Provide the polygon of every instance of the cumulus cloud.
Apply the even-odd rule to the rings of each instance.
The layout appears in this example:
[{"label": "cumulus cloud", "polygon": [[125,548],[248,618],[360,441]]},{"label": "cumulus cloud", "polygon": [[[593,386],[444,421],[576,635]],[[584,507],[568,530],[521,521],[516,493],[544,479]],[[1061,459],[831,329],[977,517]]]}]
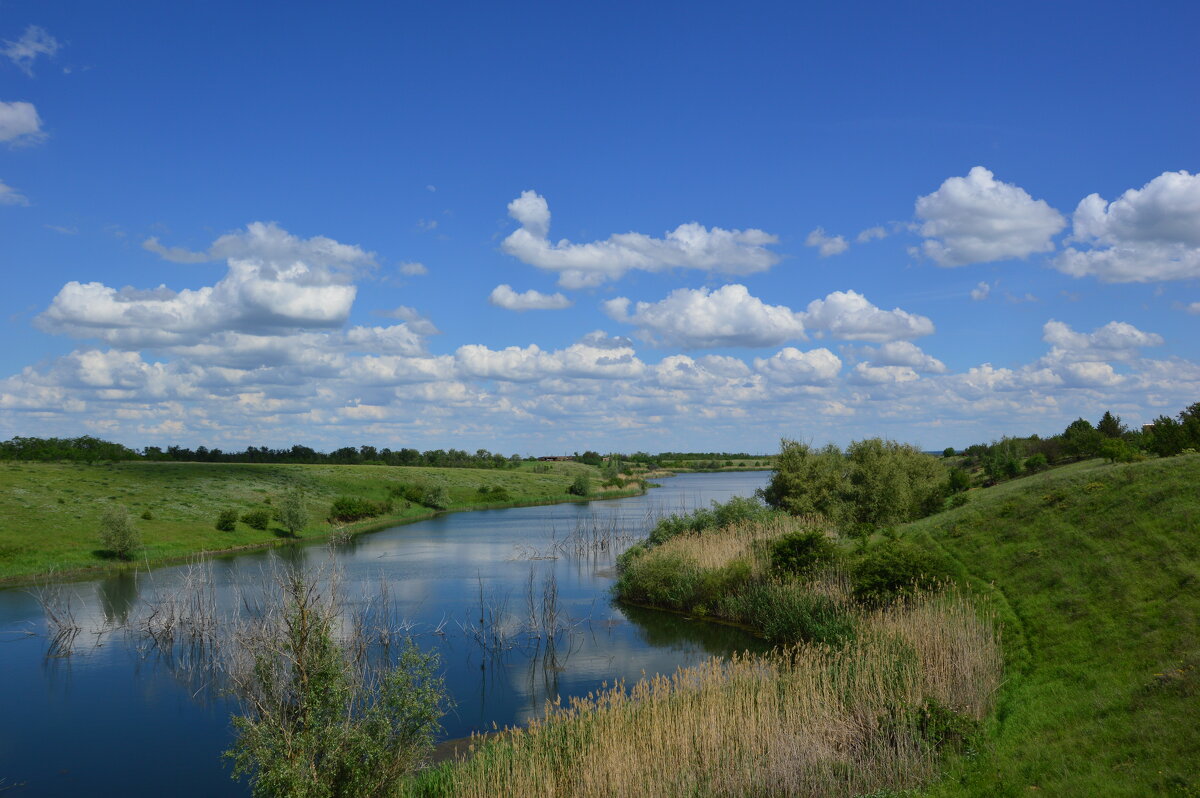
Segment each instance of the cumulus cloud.
[{"label": "cumulus cloud", "polygon": [[1034,200],[1023,188],[994,179],[993,173],[981,166],[976,166],[964,177],[949,177],[935,193],[920,197],[916,202],[916,215],[921,221],[920,234],[926,238],[920,251],[940,265],[948,267],[1026,257],[1033,253],[1048,252],[1055,248],[1051,238],[1064,228],[1065,221],[1060,213],[1042,200]]},{"label": "cumulus cloud", "polygon": [[874,385],[880,385],[897,384],[917,381],[919,377],[914,369],[908,366],[894,365],[878,366],[865,363],[860,363],[855,366],[853,373],[853,379],[857,382]]},{"label": "cumulus cloud", "polygon": [[495,287],[489,296],[489,303],[495,306],[514,311],[564,309],[572,306],[573,302],[561,293],[545,294],[532,289],[522,292],[516,292],[508,284],[502,284]]},{"label": "cumulus cloud", "polygon": [[1113,321],[1089,333],[1075,332],[1067,324],[1052,319],[1043,326],[1043,340],[1052,345],[1052,354],[1056,357],[1068,356],[1073,359],[1128,360],[1138,356],[1140,349],[1165,344],[1162,335],[1142,331],[1128,323]]},{"label": "cumulus cloud", "polygon": [[782,305],[768,305],[750,294],[744,285],[729,284],[715,290],[679,288],[657,303],[638,302],[632,307],[629,299],[622,297],[606,301],[602,306],[606,313],[615,320],[637,326],[637,336],[656,345],[673,345],[687,349],[731,346],[744,347],[764,347],[804,338],[804,324],[799,314]]},{"label": "cumulus cloud", "polygon": [[862,295],[852,290],[833,292],[824,299],[812,301],[801,317],[805,326],[810,330],[823,332],[835,338],[876,342],[882,342],[920,337],[934,333],[934,324],[926,317],[909,313],[898,308],[887,312],[873,305]]},{"label": "cumulus cloud", "polygon": [[17,190],[0,180],[0,205],[28,205],[29,203],[27,198]]},{"label": "cumulus cloud", "polygon": [[183,346],[199,343],[203,338],[221,332],[276,333],[308,328],[338,328],[347,320],[357,289],[349,280],[360,270],[374,263],[371,256],[360,249],[323,237],[299,239],[273,224],[253,223],[243,232],[224,235],[211,246],[204,258],[227,258],[227,273],[213,286],[175,291],[162,285],[154,289],[115,288],[96,282],[66,284],[36,321],[42,329],[81,338],[91,338],[124,348]]},{"label": "cumulus cloud", "polygon": [[823,228],[819,227],[809,233],[805,241],[806,246],[818,248],[821,258],[844,253],[850,246],[841,235],[831,237],[826,234]]},{"label": "cumulus cloud", "polygon": [[502,241],[503,251],[532,266],[557,273],[559,285],[572,289],[595,286],[620,277],[629,270],[659,271],[676,267],[739,275],[765,271],[778,262],[779,256],[765,248],[778,242],[777,237],[758,229],[728,230],[717,227],[707,228],[695,222],[681,225],[660,239],[633,232],[613,235],[606,240],[577,244],[564,239],[555,243],[549,240],[550,210],[545,199],[533,191],[525,191],[508,205],[509,215],[522,226]]},{"label": "cumulus cloud", "polygon": [[986,299],[990,294],[992,287],[988,282],[981,281],[970,292],[970,296],[973,301],[980,301]]},{"label": "cumulus cloud", "polygon": [[943,362],[927,354],[914,344],[908,341],[892,341],[876,348],[864,347],[858,354],[875,366],[885,366],[906,367],[921,373],[943,373],[947,370]]},{"label": "cumulus cloud", "polygon": [[1139,189],[1131,189],[1109,204],[1096,193],[1082,199],[1073,216],[1073,241],[1084,248],[1069,247],[1053,262],[1057,269],[1073,276],[1094,276],[1105,282],[1147,282],[1200,277],[1200,176],[1181,171],[1163,173]]},{"label": "cumulus cloud", "polygon": [[804,352],[793,347],[785,347],[769,358],[754,358],[754,369],[773,382],[785,385],[815,385],[826,384],[836,378],[841,369],[842,361],[828,349],[820,348]]},{"label": "cumulus cloud", "polygon": [[873,240],[886,238],[888,234],[887,230],[881,226],[874,226],[861,231],[856,237],[856,241],[860,244],[867,243]]},{"label": "cumulus cloud", "polygon": [[417,262],[402,262],[398,268],[400,273],[405,276],[420,276],[428,274],[428,269],[423,263]]},{"label": "cumulus cloud", "polygon": [[21,101],[9,102],[0,101],[0,142],[5,142],[15,146],[35,143],[42,140],[45,136],[42,130],[42,121],[34,105],[30,103]]},{"label": "cumulus cloud", "polygon": [[35,62],[38,57],[43,55],[49,57],[55,56],[60,47],[59,42],[40,27],[30,24],[19,39],[15,41],[5,40],[0,52],[7,57],[19,68],[30,77],[34,76],[33,67]]},{"label": "cumulus cloud", "polygon": [[455,358],[459,374],[465,377],[513,382],[529,382],[551,377],[607,379],[636,377],[645,370],[645,364],[635,356],[634,350],[629,347],[614,348],[593,346],[586,343],[576,343],[562,350],[546,351],[534,344],[524,347],[508,347],[502,350],[494,350],[482,345],[465,345],[456,350]]},{"label": "cumulus cloud", "polygon": [[401,305],[390,311],[386,311],[381,314],[388,317],[398,319],[406,323],[411,330],[420,335],[436,335],[441,333],[431,320],[412,307]]}]

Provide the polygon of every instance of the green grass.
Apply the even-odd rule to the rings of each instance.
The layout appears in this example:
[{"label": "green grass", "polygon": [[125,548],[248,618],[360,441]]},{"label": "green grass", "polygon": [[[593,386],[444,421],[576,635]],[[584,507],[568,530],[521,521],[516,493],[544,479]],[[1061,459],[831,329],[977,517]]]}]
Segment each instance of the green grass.
[{"label": "green grass", "polygon": [[[11,581],[56,571],[111,567],[117,564],[103,555],[98,538],[99,519],[107,507],[121,505],[129,509],[146,545],[136,558],[140,562],[162,562],[196,553],[271,544],[284,538],[276,521],[266,531],[253,530],[240,521],[233,532],[220,532],[213,527],[220,510],[233,507],[239,514],[277,501],[290,487],[299,486],[306,497],[311,520],[301,539],[318,539],[334,531],[325,519],[333,498],[343,494],[378,500],[388,499],[392,485],[410,483],[445,486],[451,499],[450,511],[577,500],[566,491],[577,473],[590,473],[594,487],[600,486],[599,470],[579,463],[555,463],[539,474],[527,464],[512,470],[369,466],[134,462],[102,464],[0,462],[0,581]],[[345,526],[354,532],[431,515],[431,509],[396,499],[390,515]],[[509,501],[497,503],[478,491],[481,486],[505,488]],[[625,495],[638,492],[635,484],[627,492],[611,491],[601,495]],[[151,520],[140,517],[148,510]]]},{"label": "green grass", "polygon": [[930,795],[1013,796],[1019,795],[1092,796],[1200,795],[1200,456],[1191,455],[1120,466],[1091,461],[969,493],[968,505],[909,525],[902,533],[910,540],[942,550],[994,603],[1005,623],[1007,682],[1000,694],[989,747],[975,759],[958,761],[946,779],[928,791]]}]

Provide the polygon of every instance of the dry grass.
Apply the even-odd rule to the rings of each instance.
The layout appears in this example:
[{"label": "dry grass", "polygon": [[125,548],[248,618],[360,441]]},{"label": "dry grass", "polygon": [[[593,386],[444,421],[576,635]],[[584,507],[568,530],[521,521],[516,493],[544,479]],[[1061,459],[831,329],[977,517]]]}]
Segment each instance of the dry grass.
[{"label": "dry grass", "polygon": [[479,740],[473,758],[426,771],[406,786],[409,795],[493,796],[740,796],[744,795],[853,796],[880,790],[911,788],[934,777],[939,756],[913,720],[915,710],[931,699],[965,717],[983,719],[1000,680],[1001,657],[991,622],[979,618],[961,597],[926,597],[863,616],[857,639],[841,648],[804,645],[766,657],[745,656],[721,659],[636,683],[629,691],[619,684],[562,707],[550,707],[545,719],[486,742]]},{"label": "dry grass", "polygon": [[819,518],[780,516],[766,521],[741,523],[708,533],[679,535],[664,542],[655,548],[655,556],[679,556],[705,570],[720,569],[737,560],[744,560],[751,563],[756,576],[769,569],[768,547],[770,543],[789,533],[811,529],[822,530],[833,537],[832,527]]}]

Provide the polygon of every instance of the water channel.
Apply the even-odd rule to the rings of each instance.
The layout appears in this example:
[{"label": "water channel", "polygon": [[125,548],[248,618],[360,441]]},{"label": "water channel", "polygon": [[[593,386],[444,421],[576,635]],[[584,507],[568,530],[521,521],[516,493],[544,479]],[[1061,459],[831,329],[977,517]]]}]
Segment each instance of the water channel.
[{"label": "water channel", "polygon": [[[583,695],[617,679],[628,681],[762,644],[738,630],[653,611],[619,607],[610,600],[615,556],[659,516],[751,493],[766,483],[767,472],[674,476],[643,496],[610,501],[457,513],[373,533],[340,545],[304,545],[218,558],[210,564],[217,602],[223,611],[235,610],[247,586],[263,582],[279,562],[336,572],[351,601],[377,595],[385,584],[397,618],[422,649],[437,650],[455,709],[443,719],[442,740],[527,721],[541,714],[548,699]],[[246,785],[232,782],[220,754],[232,743],[230,700],[181,675],[177,664],[152,655],[126,628],[140,608],[177,588],[188,569],[172,567],[59,585],[81,629],[67,652],[51,649],[41,604],[31,591],[19,587],[0,591],[0,792],[20,796],[205,796],[249,794]],[[539,607],[547,585],[557,588],[557,633],[552,647],[530,631],[530,597]],[[504,629],[500,646],[480,643],[481,615]]]}]

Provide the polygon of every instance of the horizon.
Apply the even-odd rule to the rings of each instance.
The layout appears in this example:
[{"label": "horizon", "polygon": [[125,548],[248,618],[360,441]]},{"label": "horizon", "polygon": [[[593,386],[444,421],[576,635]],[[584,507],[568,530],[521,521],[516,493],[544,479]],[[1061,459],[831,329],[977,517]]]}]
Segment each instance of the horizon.
[{"label": "horizon", "polygon": [[1050,435],[1109,410],[1134,429],[1200,400],[1200,109],[1196,104],[1200,59],[1188,37],[1200,21],[1195,4],[1168,3],[1130,13],[1118,2],[908,9],[866,2],[800,8],[777,4],[671,6],[387,8],[210,4],[198,9],[134,1],[118,8],[18,0],[0,18],[0,250],[7,276],[0,369],[0,438],[94,436],[128,446],[289,447],[459,449],[465,442],[497,452],[776,451],[781,438],[839,445],[877,435],[936,452],[1011,436]]}]

